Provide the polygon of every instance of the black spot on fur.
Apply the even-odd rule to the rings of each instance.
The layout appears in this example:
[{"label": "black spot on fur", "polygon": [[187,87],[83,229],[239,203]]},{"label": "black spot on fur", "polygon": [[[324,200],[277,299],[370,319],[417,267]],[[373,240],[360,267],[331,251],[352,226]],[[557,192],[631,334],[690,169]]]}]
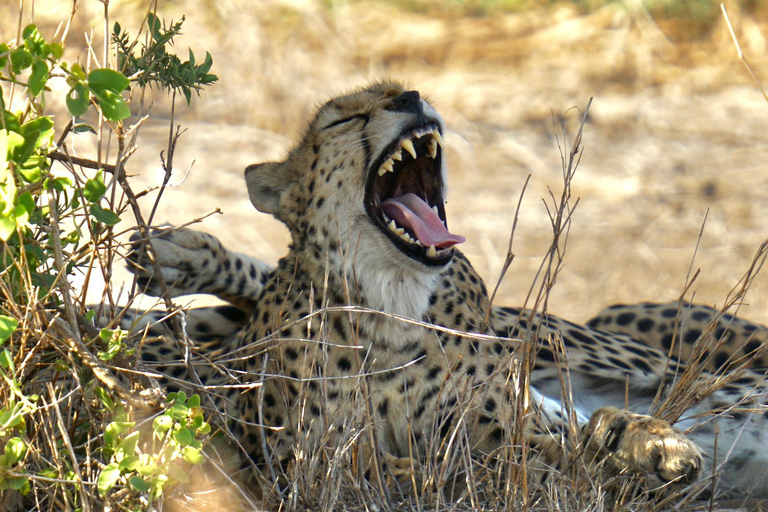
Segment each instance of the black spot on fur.
[{"label": "black spot on fur", "polygon": [[379,413],[382,417],[386,417],[387,416],[388,408],[388,399],[384,398],[379,404],[377,408],[377,409]]},{"label": "black spot on fur", "polygon": [[297,351],[291,347],[286,347],[284,350],[285,355],[291,360],[294,361],[298,359],[299,355]]},{"label": "black spot on fur", "polygon": [[555,360],[553,352],[548,348],[544,347],[541,347],[538,352],[537,355],[537,359],[540,359],[545,361],[554,362]]},{"label": "black spot on fur", "polygon": [[635,320],[636,316],[635,313],[630,312],[626,312],[618,315],[615,321],[620,325],[624,326],[628,325]]},{"label": "black spot on fur", "polygon": [[668,350],[671,348],[672,344],[673,336],[673,332],[672,334],[671,332],[664,335],[661,340],[662,347]]},{"label": "black spot on fur", "polygon": [[701,334],[701,331],[696,329],[691,329],[686,332],[683,337],[683,341],[687,344],[694,344]]},{"label": "black spot on fur", "polygon": [[651,373],[651,367],[643,360],[639,358],[633,358],[629,361],[637,368],[638,368],[647,373]]},{"label": "black spot on fur", "polygon": [[647,332],[651,330],[654,326],[654,322],[652,319],[648,318],[644,318],[637,321],[637,329],[641,332]]},{"label": "black spot on fur", "polygon": [[340,370],[344,372],[348,372],[351,368],[351,364],[348,358],[343,356],[339,358],[337,362],[337,366]]},{"label": "black spot on fur", "polygon": [[675,318],[677,315],[677,310],[675,309],[670,308],[662,311],[661,315],[665,318]]},{"label": "black spot on fur", "polygon": [[696,321],[704,321],[709,320],[713,317],[711,312],[703,311],[695,311],[691,314],[691,318]]}]

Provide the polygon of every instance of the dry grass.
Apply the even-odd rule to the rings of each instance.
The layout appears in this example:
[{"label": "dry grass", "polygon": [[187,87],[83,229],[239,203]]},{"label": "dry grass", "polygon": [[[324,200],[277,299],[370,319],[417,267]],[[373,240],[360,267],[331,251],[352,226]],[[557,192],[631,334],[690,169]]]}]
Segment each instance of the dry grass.
[{"label": "dry grass", "polygon": [[[229,247],[274,261],[284,250],[288,236],[280,225],[254,213],[245,194],[240,171],[250,162],[278,157],[302,127],[317,101],[373,77],[392,76],[406,80],[433,100],[451,128],[447,138],[453,190],[448,214],[454,233],[474,233],[463,249],[487,281],[510,269],[495,298],[496,304],[528,304],[574,319],[584,319],[608,303],[673,299],[686,292],[700,302],[728,307],[743,300],[743,289],[725,299],[725,290],[747,282],[751,287],[750,308],[742,306],[740,313],[768,322],[767,283],[752,273],[740,280],[764,236],[768,207],[764,104],[733,56],[728,27],[718,19],[703,36],[689,37],[676,29],[676,19],[653,20],[639,3],[609,4],[585,13],[565,4],[476,18],[432,8],[421,14],[374,2],[340,3],[331,8],[310,0],[297,5],[285,1],[229,1],[160,5],[164,18],[188,16],[186,44],[211,51],[221,83],[186,110],[174,112],[161,94],[146,97],[152,116],[141,128],[123,189],[134,213],[154,211],[155,197],[131,198],[133,189],[160,185],[158,155],[177,121],[187,128],[175,150],[175,172],[154,217],[180,225],[221,207],[225,214],[206,218],[201,228],[217,234]],[[604,510],[613,506],[603,486],[587,478],[584,465],[574,464],[570,473],[553,475],[543,486],[526,470],[520,439],[508,439],[509,450],[481,460],[466,447],[466,425],[456,425],[448,446],[434,445],[423,462],[423,477],[403,498],[390,492],[386,474],[363,486],[359,466],[363,446],[376,446],[362,375],[358,415],[345,422],[319,452],[304,451],[285,476],[285,493],[267,485],[266,503],[291,509],[409,509],[460,510],[528,507],[539,510]],[[25,303],[12,311],[26,321],[23,342],[32,355],[54,347],[55,354],[24,376],[53,379],[42,394],[45,407],[32,417],[40,434],[39,466],[68,457],[78,489],[39,477],[34,483],[41,509],[65,509],[75,492],[88,511],[88,491],[99,470],[90,442],[72,438],[74,433],[96,440],[108,420],[80,376],[55,373],[55,357],[95,373],[98,381],[131,403],[156,408],[157,402],[128,388],[147,385],[146,375],[120,371],[89,358],[74,307],[52,323],[53,313]],[[78,286],[88,283],[93,297],[111,304],[127,301],[119,286],[120,269],[112,267],[122,248],[106,239],[97,241],[92,274],[78,277],[66,304],[84,304]],[[745,13],[729,5],[733,26],[758,75],[766,62],[766,9]],[[571,173],[574,154],[557,155],[554,141],[564,121],[581,115],[567,109],[595,96],[584,135],[585,151],[577,177]],[[101,3],[83,3],[69,33],[69,55],[85,55],[83,32],[101,38]],[[701,383],[695,363],[680,382],[676,406],[736,378],[739,361],[718,381]],[[116,161],[128,147],[84,135],[69,150],[72,155]],[[57,2],[36,2],[35,21],[51,33],[72,7]],[[137,1],[111,7],[111,17],[135,33],[146,6]],[[0,6],[0,31],[3,41],[16,31],[16,6]],[[683,278],[697,242],[700,272],[692,285]],[[631,488],[619,496],[638,507],[648,497]],[[524,369],[536,354],[534,345],[520,352]],[[225,478],[213,484],[229,489],[227,500],[240,499]],[[515,219],[515,259],[507,232]],[[187,495],[190,506],[201,507],[204,497]],[[706,209],[711,212],[704,233],[698,236]],[[662,407],[661,412],[673,419],[681,411]],[[81,414],[89,416],[88,431],[82,430]],[[249,226],[247,237],[230,226]],[[6,494],[6,508],[17,504]],[[753,260],[762,265],[763,251]]]}]

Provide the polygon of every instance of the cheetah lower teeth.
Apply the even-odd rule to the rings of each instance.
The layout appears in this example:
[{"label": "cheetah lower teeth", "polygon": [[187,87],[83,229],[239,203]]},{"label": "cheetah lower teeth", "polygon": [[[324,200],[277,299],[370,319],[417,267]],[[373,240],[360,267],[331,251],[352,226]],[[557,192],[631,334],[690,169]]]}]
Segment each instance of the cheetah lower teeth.
[{"label": "cheetah lower teeth", "polygon": [[434,245],[430,245],[426,253],[428,257],[436,257],[437,253],[437,252]]},{"label": "cheetah lower teeth", "polygon": [[402,238],[402,236],[405,232],[404,228],[401,228],[397,226],[394,220],[390,220],[387,225],[387,227],[389,230]]},{"label": "cheetah lower teeth", "polygon": [[401,147],[404,149],[415,159],[417,158],[417,154],[413,143],[410,139],[404,139],[401,143]]}]

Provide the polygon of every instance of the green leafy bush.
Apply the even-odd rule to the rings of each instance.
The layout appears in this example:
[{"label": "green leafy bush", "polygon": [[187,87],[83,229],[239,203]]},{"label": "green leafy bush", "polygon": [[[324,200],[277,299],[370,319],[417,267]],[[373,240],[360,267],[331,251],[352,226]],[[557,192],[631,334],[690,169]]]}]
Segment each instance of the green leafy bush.
[{"label": "green leafy bush", "polygon": [[[186,481],[187,466],[202,462],[203,439],[210,431],[197,397],[171,393],[165,402],[141,398],[140,391],[148,381],[126,383],[113,369],[136,364],[136,351],[126,332],[116,328],[92,329],[86,321],[94,317],[76,297],[67,277],[77,268],[87,277],[98,264],[108,269],[115,257],[114,227],[124,221],[126,208],[132,208],[135,218],[142,219],[124,169],[127,161],[125,139],[131,118],[132,90],[154,85],[182,94],[189,104],[191,93],[215,82],[210,54],[198,65],[191,50],[185,62],[168,50],[184,20],[165,29],[160,19],[151,12],[145,20],[145,28],[151,35],[151,44],[141,48],[116,22],[111,37],[118,56],[116,65],[90,69],[64,60],[64,43],[47,40],[32,23],[21,30],[21,39],[0,44],[0,180],[0,453],[0,493],[16,493],[50,509],[103,509],[117,500],[120,510],[139,510],[160,496],[169,484]],[[98,133],[102,129],[111,130],[120,147],[112,163],[71,156],[67,148],[69,141],[83,133]],[[65,102],[70,118],[65,129],[56,131],[53,113],[46,111],[47,96],[54,94],[53,80],[67,81]],[[126,398],[152,404],[156,411],[151,426],[133,417]]]}]

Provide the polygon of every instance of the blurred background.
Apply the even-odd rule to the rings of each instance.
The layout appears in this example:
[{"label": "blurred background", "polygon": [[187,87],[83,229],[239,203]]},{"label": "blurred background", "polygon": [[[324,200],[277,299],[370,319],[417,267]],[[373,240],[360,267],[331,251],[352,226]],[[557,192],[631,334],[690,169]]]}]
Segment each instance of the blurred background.
[{"label": "blurred background", "polygon": [[[768,234],[768,104],[739,59],[718,3],[705,0],[466,0],[321,1],[317,0],[158,0],[157,13],[166,23],[187,16],[174,50],[185,60],[189,46],[200,62],[209,50],[219,82],[187,104],[177,99],[173,121],[184,129],[175,152],[173,184],[161,202],[155,221],[183,224],[219,208],[223,211],[195,226],[218,236],[228,247],[274,262],[285,253],[289,235],[282,225],[251,208],[241,174],[247,164],[281,157],[301,133],[314,108],[329,97],[377,78],[395,78],[418,90],[436,106],[448,125],[447,150],[449,169],[448,219],[451,231],[468,237],[462,248],[490,287],[496,282],[504,259],[516,205],[527,176],[532,175],[523,202],[513,250],[516,255],[497,297],[497,304],[522,304],[552,237],[545,200],[562,189],[561,146],[566,125],[568,149],[578,127],[579,110],[594,98],[583,136],[584,153],[573,183],[573,196],[581,198],[570,229],[564,266],[550,300],[549,311],[582,322],[610,303],[676,300],[682,293],[704,218],[709,211],[693,268],[702,270],[687,298],[711,305],[721,305]],[[109,2],[109,23],[104,23],[104,2],[81,0],[67,38],[67,59],[93,66],[103,51],[104,30],[117,20],[132,36],[137,33],[149,4],[135,0]],[[139,129],[138,148],[126,166],[138,189],[161,184],[160,153],[167,146],[172,104],[164,91],[153,91],[147,96],[151,118]],[[726,1],[725,5],[744,53],[763,84],[768,84],[768,1]],[[73,8],[62,0],[23,2],[23,22],[35,21],[50,38]],[[768,274],[758,278],[740,314],[768,323]],[[2,41],[15,37],[19,18],[18,3],[0,5]],[[81,156],[94,157],[95,137],[80,134],[72,151]],[[65,112],[50,93],[49,107],[61,111],[56,122],[67,123]],[[95,53],[88,58],[87,40],[92,39]]]}]

